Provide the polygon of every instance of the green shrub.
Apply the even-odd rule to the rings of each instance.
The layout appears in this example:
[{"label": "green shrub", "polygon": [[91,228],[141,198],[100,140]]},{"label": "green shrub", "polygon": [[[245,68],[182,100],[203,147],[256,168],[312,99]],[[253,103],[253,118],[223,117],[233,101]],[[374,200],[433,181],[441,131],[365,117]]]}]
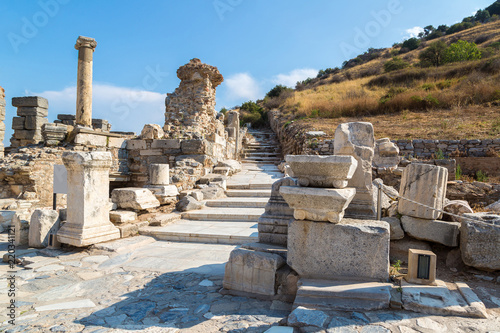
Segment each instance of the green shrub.
[{"label": "green shrub", "polygon": [[445,57],[447,46],[445,42],[441,41],[437,41],[432,43],[424,50],[419,54],[420,63],[422,67],[439,66],[444,64]]},{"label": "green shrub", "polygon": [[409,51],[417,49],[420,45],[421,44],[421,40],[417,38],[414,37],[404,41],[402,45],[402,48],[405,48],[409,50]]},{"label": "green shrub", "polygon": [[423,84],[422,87],[423,90],[428,91],[434,90],[436,89],[436,85],[432,83],[425,83],[427,84]]},{"label": "green shrub", "polygon": [[476,44],[472,42],[468,42],[463,40],[460,40],[455,43],[452,43],[446,50],[444,56],[444,62],[447,63],[477,60],[481,59],[481,52],[478,48]]},{"label": "green shrub", "polygon": [[266,95],[266,97],[273,98],[278,97],[284,92],[288,91],[292,91],[293,89],[290,88],[283,85],[277,85],[269,91]]},{"label": "green shrub", "polygon": [[462,177],[462,170],[460,165],[458,164],[457,164],[455,172],[455,176],[456,180],[460,180]]},{"label": "green shrub", "polygon": [[476,172],[476,177],[477,181],[482,182],[486,182],[488,181],[488,177],[487,177],[486,173],[481,170],[480,170]]},{"label": "green shrub", "polygon": [[267,112],[260,106],[256,103],[252,101],[249,101],[242,104],[241,110],[247,112],[241,112],[242,115],[240,121],[240,125],[243,126],[247,123],[251,123],[251,127],[261,127],[266,125],[268,121],[267,116]]},{"label": "green shrub", "polygon": [[384,68],[385,72],[389,72],[406,68],[410,66],[410,64],[402,59],[398,57],[393,57],[393,59],[388,61],[385,63],[384,64]]}]

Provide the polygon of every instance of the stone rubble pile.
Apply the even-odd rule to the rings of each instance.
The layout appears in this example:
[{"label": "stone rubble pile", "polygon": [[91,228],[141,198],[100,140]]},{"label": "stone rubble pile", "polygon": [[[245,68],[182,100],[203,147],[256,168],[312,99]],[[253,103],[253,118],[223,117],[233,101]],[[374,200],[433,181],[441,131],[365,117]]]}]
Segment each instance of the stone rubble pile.
[{"label": "stone rubble pile", "polygon": [[12,128],[14,131],[13,137],[11,139],[11,146],[14,147],[26,146],[30,144],[38,144],[43,141],[42,132],[42,126],[48,122],[48,102],[45,98],[34,96],[28,97],[16,97],[12,99],[12,105],[17,108],[17,117],[14,117],[12,121]]}]

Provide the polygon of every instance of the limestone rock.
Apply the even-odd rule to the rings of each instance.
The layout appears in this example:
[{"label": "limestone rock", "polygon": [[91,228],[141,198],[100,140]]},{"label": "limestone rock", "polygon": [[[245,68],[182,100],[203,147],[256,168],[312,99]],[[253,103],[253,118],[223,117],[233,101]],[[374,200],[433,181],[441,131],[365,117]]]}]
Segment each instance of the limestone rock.
[{"label": "limestone rock", "polygon": [[159,207],[160,203],[149,189],[139,188],[121,188],[112,190],[112,201],[117,204],[120,208],[125,209],[129,208],[136,210],[142,210]]},{"label": "limestone rock", "polygon": [[12,219],[12,224],[14,228],[15,232],[15,246],[25,245],[29,245],[29,233],[30,213],[26,211],[17,211],[14,215]]},{"label": "limestone rock", "polygon": [[178,188],[174,185],[146,185],[145,188],[151,191],[153,194],[158,195],[173,197],[175,197],[180,194],[179,193]]},{"label": "limestone rock", "polygon": [[213,185],[209,185],[209,186],[202,188],[201,191],[203,195],[203,199],[205,200],[209,200],[221,198],[225,197],[225,195],[224,191],[221,187]]},{"label": "limestone rock", "polygon": [[352,122],[340,124],[335,131],[334,148],[335,155],[348,155],[352,156],[357,160],[358,164],[357,168],[353,176],[348,183],[348,187],[352,187],[356,188],[356,195],[346,211],[346,217],[372,218],[376,216],[375,204],[373,200],[372,169],[372,162],[374,154],[375,143],[373,125],[366,122]]},{"label": "limestone rock", "polygon": [[395,262],[399,260],[406,263],[408,262],[408,249],[415,249],[431,251],[432,249],[430,245],[426,242],[410,238],[407,236],[400,240],[390,241],[390,258],[391,262]]},{"label": "limestone rock", "polygon": [[344,211],[352,200],[356,192],[355,188],[332,189],[305,187],[281,186],[280,193],[288,204],[288,205],[294,209],[294,218],[300,220],[323,221],[328,221],[333,223],[337,223],[341,221],[344,215]]},{"label": "limestone rock", "polygon": [[419,239],[439,243],[450,247],[454,247],[458,246],[458,239],[460,231],[460,223],[454,222],[449,222],[437,220],[433,220],[421,219],[408,216],[403,216],[401,220],[404,231],[410,236]]},{"label": "limestone rock", "polygon": [[326,323],[329,316],[323,312],[318,310],[314,310],[303,307],[298,307],[288,316],[288,325],[296,327],[313,326],[322,328]]},{"label": "limestone rock", "polygon": [[[446,201],[443,207],[443,210],[450,213],[461,216],[461,215],[474,213],[468,202],[464,200],[446,200]],[[461,219],[457,217],[445,214],[444,218],[448,219],[451,221],[456,222],[460,222]]]},{"label": "limestone rock", "polygon": [[399,149],[397,145],[391,142],[389,138],[385,138],[376,140],[376,144],[374,154],[373,165],[378,168],[384,168],[393,169],[397,167],[399,163],[400,159],[399,154]]},{"label": "limestone rock", "polygon": [[496,202],[485,207],[489,212],[496,213],[500,213],[500,200]]},{"label": "limestone rock", "polygon": [[116,223],[129,223],[137,220],[137,213],[132,211],[116,210],[110,212],[110,218],[111,222]]},{"label": "limestone rock", "polygon": [[229,176],[230,175],[232,175],[242,171],[242,167],[241,163],[235,160],[225,160],[220,162],[219,162],[217,166],[220,167],[226,167],[230,168]]},{"label": "limestone rock", "polygon": [[165,134],[163,130],[160,125],[154,124],[146,124],[141,132],[140,138],[144,140],[150,140],[161,139],[163,138]]},{"label": "limestone rock", "polygon": [[168,185],[170,184],[170,180],[169,165],[167,164],[150,164],[149,169],[149,180],[151,185]]},{"label": "limestone rock", "polygon": [[382,221],[386,222],[389,224],[390,228],[390,239],[392,240],[396,240],[403,239],[404,237],[404,232],[401,226],[401,222],[399,218],[395,217],[384,217],[386,218],[382,218]]},{"label": "limestone rock", "polygon": [[193,210],[197,210],[203,208],[204,206],[203,204],[199,202],[194,198],[190,196],[186,196],[183,198],[177,203],[176,208],[179,211],[183,212]]},{"label": "limestone rock", "polygon": [[[404,169],[400,187],[400,196],[434,208],[435,209],[442,210],[446,194],[448,171],[446,168],[425,164],[412,163]],[[436,211],[408,201],[400,198],[398,208],[400,214],[423,219],[435,220],[441,218],[442,213]]]},{"label": "limestone rock", "polygon": [[475,213],[473,214],[464,214],[463,216],[471,219],[462,219],[460,230],[460,247],[463,261],[466,265],[485,270],[500,270],[500,215],[488,213]]},{"label": "limestone rock", "polygon": [[[337,279],[341,278],[363,280],[361,279],[386,281],[389,276],[389,246],[390,236],[389,227],[386,222],[365,220],[344,219],[338,224],[297,220],[292,221],[288,230],[288,253],[287,262],[302,278],[323,279]],[[353,246],[353,244],[363,244],[363,246]]]},{"label": "limestone rock", "polygon": [[276,283],[276,274],[278,269],[285,265],[285,261],[280,255],[268,253],[253,251],[246,249],[236,249],[231,252],[229,260],[226,266],[223,284],[225,289],[234,290],[263,295],[274,296],[276,293],[275,287]]},{"label": "limestone rock", "polygon": [[30,220],[29,233],[29,247],[41,248],[49,246],[49,234],[56,234],[59,228],[59,215],[57,211],[53,210],[46,210],[38,209],[33,212]]}]

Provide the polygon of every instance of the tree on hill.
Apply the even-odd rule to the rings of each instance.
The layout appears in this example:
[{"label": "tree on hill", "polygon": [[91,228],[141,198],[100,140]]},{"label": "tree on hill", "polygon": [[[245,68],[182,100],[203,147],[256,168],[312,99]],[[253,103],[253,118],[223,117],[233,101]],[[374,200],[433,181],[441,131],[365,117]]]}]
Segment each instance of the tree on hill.
[{"label": "tree on hill", "polygon": [[500,0],[497,0],[491,5],[484,10],[487,10],[491,16],[494,15],[500,15]]},{"label": "tree on hill", "polygon": [[478,48],[476,44],[471,42],[472,43],[462,40],[460,40],[452,44],[446,49],[444,57],[444,62],[447,63],[464,61],[477,60],[481,59],[481,52]]},{"label": "tree on hill", "polygon": [[269,91],[265,96],[271,98],[278,97],[284,92],[286,91],[290,91],[294,90],[290,88],[283,85],[277,85]]},{"label": "tree on hill", "polygon": [[421,40],[417,38],[413,37],[404,41],[402,45],[402,48],[408,49],[409,51],[417,49],[421,43]]},{"label": "tree on hill", "polygon": [[424,50],[419,54],[419,58],[421,62],[421,66],[425,67],[436,66],[436,67],[444,64],[444,59],[447,47],[446,43],[442,41],[437,41],[432,43]]}]

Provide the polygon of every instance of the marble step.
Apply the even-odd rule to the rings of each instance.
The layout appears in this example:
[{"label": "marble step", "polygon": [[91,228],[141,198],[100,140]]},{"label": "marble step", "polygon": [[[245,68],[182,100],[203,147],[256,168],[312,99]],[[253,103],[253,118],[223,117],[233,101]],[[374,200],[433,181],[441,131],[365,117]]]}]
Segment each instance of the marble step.
[{"label": "marble step", "polygon": [[206,207],[233,207],[244,208],[264,208],[268,202],[268,198],[254,197],[231,197],[222,199],[206,201]]},{"label": "marble step", "polygon": [[274,152],[248,152],[250,153],[245,153],[245,157],[253,158],[254,157],[270,157],[279,158],[279,154]]},{"label": "marble step", "polygon": [[271,194],[271,190],[261,189],[249,189],[251,190],[245,189],[235,189],[231,190],[231,189],[226,191],[227,198],[228,197],[262,197],[269,198]]},{"label": "marble step", "polygon": [[246,184],[237,183],[233,184],[229,183],[227,185],[227,189],[240,189],[238,190],[247,189],[271,189],[272,187],[272,183],[244,183]]},{"label": "marble step", "polygon": [[240,221],[257,222],[259,217],[266,211],[262,208],[215,208],[207,208],[199,210],[195,210],[182,213],[182,219],[196,220],[215,221]]},{"label": "marble step", "polygon": [[309,279],[300,279],[297,295],[294,304],[294,308],[301,306],[317,309],[324,310],[359,311],[369,311],[388,308],[390,303],[392,284],[388,283],[374,282],[342,281],[319,280]]},{"label": "marble step", "polygon": [[180,220],[173,224],[161,227],[145,227],[140,229],[139,234],[144,235],[151,236],[159,240],[179,242],[206,243],[218,244],[239,245],[258,241],[257,223],[253,222],[229,221],[221,222],[207,221]]}]

